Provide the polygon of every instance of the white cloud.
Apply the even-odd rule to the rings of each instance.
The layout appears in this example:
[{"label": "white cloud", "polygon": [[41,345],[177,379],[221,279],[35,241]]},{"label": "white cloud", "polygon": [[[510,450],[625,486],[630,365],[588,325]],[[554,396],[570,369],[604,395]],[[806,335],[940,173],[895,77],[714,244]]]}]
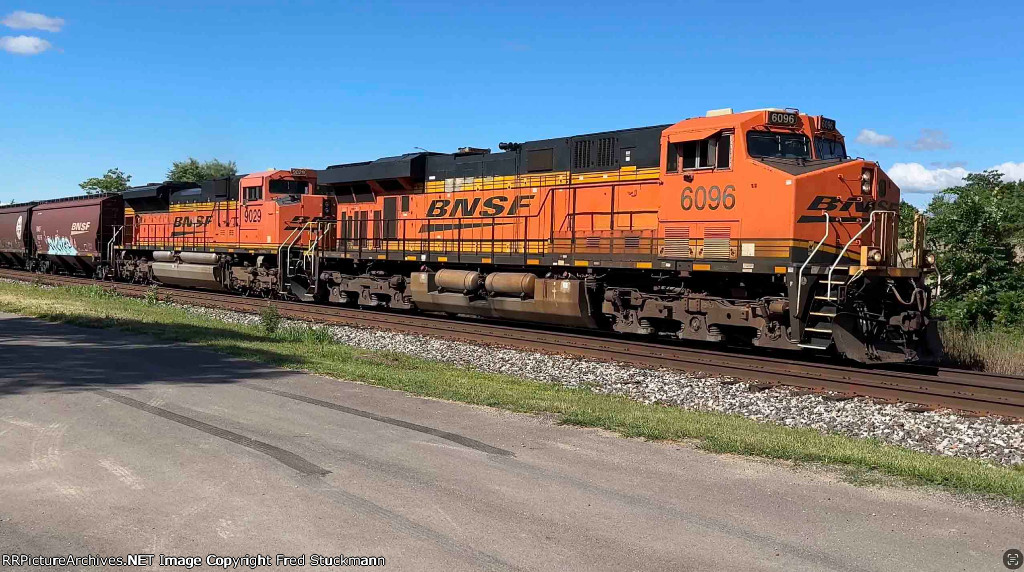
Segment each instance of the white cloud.
[{"label": "white cloud", "polygon": [[885,171],[890,177],[903,191],[913,193],[918,192],[933,193],[950,187],[959,185],[968,172],[965,168],[959,167],[929,169],[918,163],[895,163],[891,168]]},{"label": "white cloud", "polygon": [[[904,191],[910,193],[934,193],[950,187],[960,185],[965,177],[970,171],[961,166],[942,167],[930,169],[918,163],[896,163],[886,171],[892,180]],[[1013,181],[1024,180],[1024,161],[1020,162],[1006,162],[990,167],[984,170],[996,170],[1003,174],[1003,181]]]},{"label": "white cloud", "polygon": [[52,44],[46,40],[33,36],[8,36],[0,37],[0,49],[13,54],[22,55],[36,55],[52,48]]},{"label": "white cloud", "polygon": [[1024,161],[1020,162],[1007,162],[991,167],[992,170],[996,170],[1004,175],[1003,181],[1015,181],[1024,180]]},{"label": "white cloud", "polygon": [[6,26],[15,29],[38,29],[53,32],[59,32],[65,23],[65,20],[61,18],[54,18],[41,14],[22,11],[15,11],[5,17],[1,22]]},{"label": "white cloud", "polygon": [[894,136],[880,134],[870,129],[862,129],[855,140],[858,143],[871,146],[894,147],[898,144]]},{"label": "white cloud", "polygon": [[919,138],[914,142],[909,144],[910,149],[918,151],[924,151],[948,149],[952,146],[947,137],[944,131],[937,129],[921,129]]}]

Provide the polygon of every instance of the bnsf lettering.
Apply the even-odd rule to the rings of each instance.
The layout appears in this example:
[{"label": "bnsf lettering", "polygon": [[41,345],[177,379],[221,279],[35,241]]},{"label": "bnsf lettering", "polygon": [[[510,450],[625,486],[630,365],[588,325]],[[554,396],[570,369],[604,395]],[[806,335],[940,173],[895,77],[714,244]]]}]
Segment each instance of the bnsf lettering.
[{"label": "bnsf lettering", "polygon": [[79,222],[77,223],[72,223],[71,228],[71,232],[87,232],[90,228],[92,222]]},{"label": "bnsf lettering", "polygon": [[866,213],[876,209],[889,210],[893,208],[891,203],[887,201],[859,201],[852,197],[844,200],[840,197],[819,195],[815,197],[807,207],[807,211],[823,211],[830,212],[832,211]]},{"label": "bnsf lettering", "polygon": [[451,218],[480,216],[481,217],[514,216],[521,210],[529,208],[534,195],[519,195],[510,201],[507,196],[492,196],[481,202],[481,198],[469,199],[434,199],[428,206],[426,216],[430,218],[439,218],[446,217]]},{"label": "bnsf lettering", "polygon": [[453,217],[457,217],[461,216],[466,217],[474,216],[481,199],[476,197],[470,204],[469,199],[462,198],[464,199],[456,199],[454,202],[449,216]]},{"label": "bnsf lettering", "polygon": [[173,224],[174,228],[191,227],[202,227],[207,226],[211,223],[213,216],[211,215],[205,217],[200,215],[195,217],[175,217]]},{"label": "bnsf lettering", "polygon": [[481,211],[480,215],[486,217],[492,217],[501,216],[506,210],[507,197],[501,196],[492,196],[485,200],[483,204],[484,209]]}]

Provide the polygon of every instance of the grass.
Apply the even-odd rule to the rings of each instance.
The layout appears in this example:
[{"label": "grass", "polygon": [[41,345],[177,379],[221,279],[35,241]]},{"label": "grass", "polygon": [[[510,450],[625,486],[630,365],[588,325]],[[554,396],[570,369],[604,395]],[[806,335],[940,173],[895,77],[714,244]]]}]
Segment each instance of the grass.
[{"label": "grass", "polygon": [[437,398],[498,408],[515,412],[552,414],[565,424],[606,429],[626,436],[653,440],[688,441],[709,452],[748,455],[804,463],[819,464],[841,469],[851,482],[877,482],[864,476],[874,475],[912,485],[934,485],[953,492],[998,496],[1024,504],[1024,469],[996,466],[980,461],[924,454],[870,440],[757,422],[740,416],[642,404],[623,397],[604,395],[502,375],[474,371],[393,352],[366,351],[334,343],[328,328],[267,327],[263,324],[247,325],[218,322],[166,304],[154,304],[152,300],[121,298],[96,286],[44,289],[29,284],[0,283],[0,310],[49,320],[93,327],[115,327],[126,331],[150,335],[162,340],[191,343],[234,356]]},{"label": "grass", "polygon": [[963,329],[948,323],[943,323],[941,331],[945,352],[944,360],[947,365],[989,372],[1024,376],[1024,332],[1007,329]]}]

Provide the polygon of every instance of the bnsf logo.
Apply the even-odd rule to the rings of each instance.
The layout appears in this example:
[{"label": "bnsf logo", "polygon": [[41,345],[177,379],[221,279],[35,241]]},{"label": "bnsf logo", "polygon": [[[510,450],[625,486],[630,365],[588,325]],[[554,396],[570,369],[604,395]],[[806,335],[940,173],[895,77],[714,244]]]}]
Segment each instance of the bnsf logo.
[{"label": "bnsf logo", "polygon": [[92,222],[78,222],[76,223],[72,223],[71,228],[71,232],[87,232],[90,228]]},{"label": "bnsf logo", "polygon": [[205,216],[187,217],[176,217],[173,224],[174,228],[189,227],[203,227],[208,225],[212,222],[213,215]]},{"label": "bnsf logo", "polygon": [[887,201],[882,200],[878,201],[859,201],[852,197],[845,199],[839,197],[831,196],[819,195],[812,200],[806,210],[819,212],[822,211],[830,212],[835,211],[851,213],[852,212],[863,213],[867,213],[874,210],[893,210],[893,204]]},{"label": "bnsf logo", "polygon": [[510,200],[507,196],[496,195],[486,199],[476,198],[471,200],[467,198],[450,200],[446,199],[438,199],[432,200],[428,207],[426,214],[427,218],[443,218],[472,217],[476,216],[483,217],[514,216],[521,210],[529,207],[534,195],[519,195]]}]

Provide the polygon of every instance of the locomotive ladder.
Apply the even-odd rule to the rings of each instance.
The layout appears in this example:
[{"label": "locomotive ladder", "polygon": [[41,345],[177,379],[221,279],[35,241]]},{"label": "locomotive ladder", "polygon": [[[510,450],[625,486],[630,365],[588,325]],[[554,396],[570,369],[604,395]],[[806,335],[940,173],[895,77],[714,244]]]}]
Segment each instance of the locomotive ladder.
[{"label": "locomotive ladder", "polygon": [[[279,295],[286,297],[292,295],[303,301],[311,301],[314,297],[309,291],[310,286],[294,279],[300,275],[299,269],[305,270],[305,263],[306,259],[303,255],[303,247],[295,247],[297,243],[314,222],[308,220],[303,226],[295,229],[281,245],[278,250]],[[311,249],[315,247],[319,240],[319,233],[316,240],[308,239],[307,244],[311,245]],[[308,279],[311,269],[300,274]],[[294,251],[298,251],[299,256],[292,256]]]},{"label": "locomotive ladder", "polygon": [[[839,311],[840,301],[845,295],[845,288],[847,283],[848,275],[844,274],[819,280],[815,279],[812,288],[812,294],[809,300],[807,318],[803,331],[806,341],[799,343],[798,347],[820,350],[826,350],[832,343],[834,321]],[[848,270],[849,267],[839,267],[833,264],[832,269]]]}]

